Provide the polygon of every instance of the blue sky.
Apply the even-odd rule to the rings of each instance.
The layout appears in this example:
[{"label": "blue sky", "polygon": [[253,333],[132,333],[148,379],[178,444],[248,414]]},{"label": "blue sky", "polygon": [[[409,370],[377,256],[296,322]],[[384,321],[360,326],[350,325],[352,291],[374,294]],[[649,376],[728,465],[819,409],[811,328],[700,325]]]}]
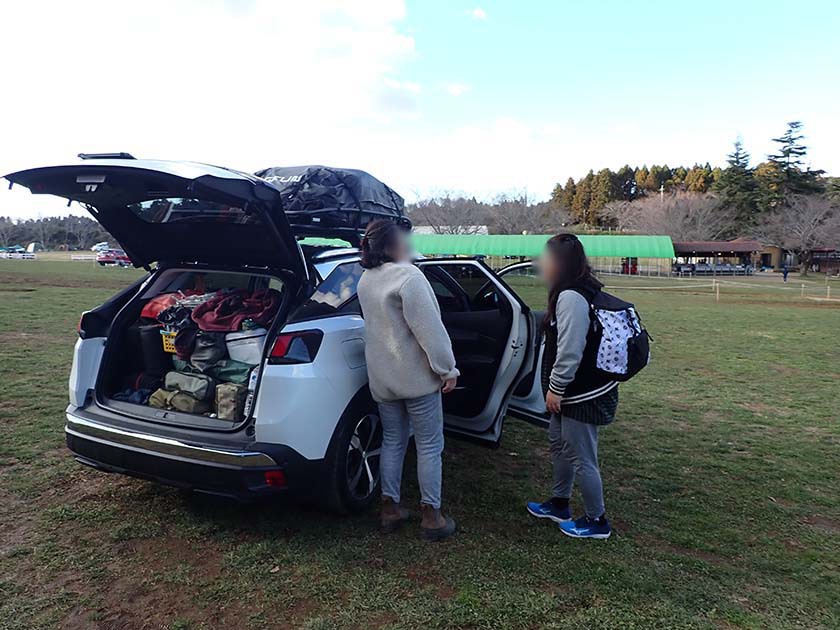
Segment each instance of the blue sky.
[{"label": "blue sky", "polygon": [[[804,121],[812,166],[840,175],[840,5],[829,2],[605,2],[333,0],[150,0],[133,3],[81,0],[72,3],[34,0],[5,7],[0,27],[0,55],[6,59],[0,121],[4,128],[0,172],[41,164],[67,162],[79,152],[125,150],[142,157],[198,160],[249,170],[284,164],[323,163],[367,169],[410,198],[449,191],[486,197],[516,189],[544,199],[557,181],[625,163],[721,164],[739,135],[756,162],[762,160],[789,120]],[[62,203],[14,191],[0,194],[0,214],[24,217],[68,212]]]}]

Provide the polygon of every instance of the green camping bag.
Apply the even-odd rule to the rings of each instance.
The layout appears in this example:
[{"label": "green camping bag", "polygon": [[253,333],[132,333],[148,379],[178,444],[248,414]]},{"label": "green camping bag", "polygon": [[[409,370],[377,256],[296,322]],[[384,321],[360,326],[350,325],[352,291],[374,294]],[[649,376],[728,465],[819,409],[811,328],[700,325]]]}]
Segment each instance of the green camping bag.
[{"label": "green camping bag", "polygon": [[166,374],[164,382],[164,388],[169,391],[178,391],[188,394],[197,400],[211,402],[215,394],[216,380],[206,374],[171,371]]},{"label": "green camping bag", "polygon": [[164,389],[158,389],[150,395],[149,405],[156,408],[168,410],[173,410],[185,413],[196,414],[203,414],[211,411],[211,402],[204,400],[199,400],[186,393],[179,391],[168,391]]}]

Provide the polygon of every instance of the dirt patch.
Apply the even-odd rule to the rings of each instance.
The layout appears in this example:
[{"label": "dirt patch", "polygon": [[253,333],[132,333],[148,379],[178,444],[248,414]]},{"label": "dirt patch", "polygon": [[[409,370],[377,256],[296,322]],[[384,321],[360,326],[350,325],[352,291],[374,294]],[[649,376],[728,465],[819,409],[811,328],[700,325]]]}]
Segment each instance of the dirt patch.
[{"label": "dirt patch", "polygon": [[642,538],[644,546],[655,549],[657,551],[689,558],[706,562],[715,566],[727,566],[732,563],[732,559],[713,552],[690,548],[680,545],[659,539]]},{"label": "dirt patch", "polygon": [[740,407],[746,410],[762,416],[777,416],[784,412],[778,407],[759,402],[744,402],[739,404]]},{"label": "dirt patch", "polygon": [[418,585],[432,590],[437,598],[444,600],[451,599],[457,595],[457,589],[450,585],[443,583],[439,575],[433,571],[428,570],[428,568],[413,567],[407,570],[406,576],[409,580]]},{"label": "dirt patch", "polygon": [[803,519],[804,523],[816,529],[832,534],[836,534],[840,533],[840,519],[836,519],[819,515],[811,515]]}]

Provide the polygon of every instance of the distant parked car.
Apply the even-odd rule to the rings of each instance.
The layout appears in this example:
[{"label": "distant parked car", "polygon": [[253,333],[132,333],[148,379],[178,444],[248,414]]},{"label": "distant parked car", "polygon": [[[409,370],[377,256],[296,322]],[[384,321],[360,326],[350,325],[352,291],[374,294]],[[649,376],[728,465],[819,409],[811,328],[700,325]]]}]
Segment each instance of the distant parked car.
[{"label": "distant parked car", "polygon": [[105,249],[107,250],[102,250],[97,254],[96,261],[100,266],[113,265],[126,267],[132,265],[131,260],[123,250],[117,249]]}]

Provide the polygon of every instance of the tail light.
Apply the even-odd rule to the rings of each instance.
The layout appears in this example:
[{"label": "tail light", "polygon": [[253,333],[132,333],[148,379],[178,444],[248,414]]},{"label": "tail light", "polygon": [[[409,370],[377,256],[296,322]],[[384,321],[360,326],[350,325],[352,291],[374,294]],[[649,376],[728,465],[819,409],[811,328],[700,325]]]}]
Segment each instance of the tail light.
[{"label": "tail light", "polygon": [[284,470],[268,470],[264,472],[264,478],[266,485],[276,488],[285,488],[287,484],[286,476]]},{"label": "tail light", "polygon": [[269,356],[269,364],[295,364],[310,363],[315,359],[323,337],[323,332],[319,330],[308,330],[306,331],[298,331],[280,334],[275,341]]}]

